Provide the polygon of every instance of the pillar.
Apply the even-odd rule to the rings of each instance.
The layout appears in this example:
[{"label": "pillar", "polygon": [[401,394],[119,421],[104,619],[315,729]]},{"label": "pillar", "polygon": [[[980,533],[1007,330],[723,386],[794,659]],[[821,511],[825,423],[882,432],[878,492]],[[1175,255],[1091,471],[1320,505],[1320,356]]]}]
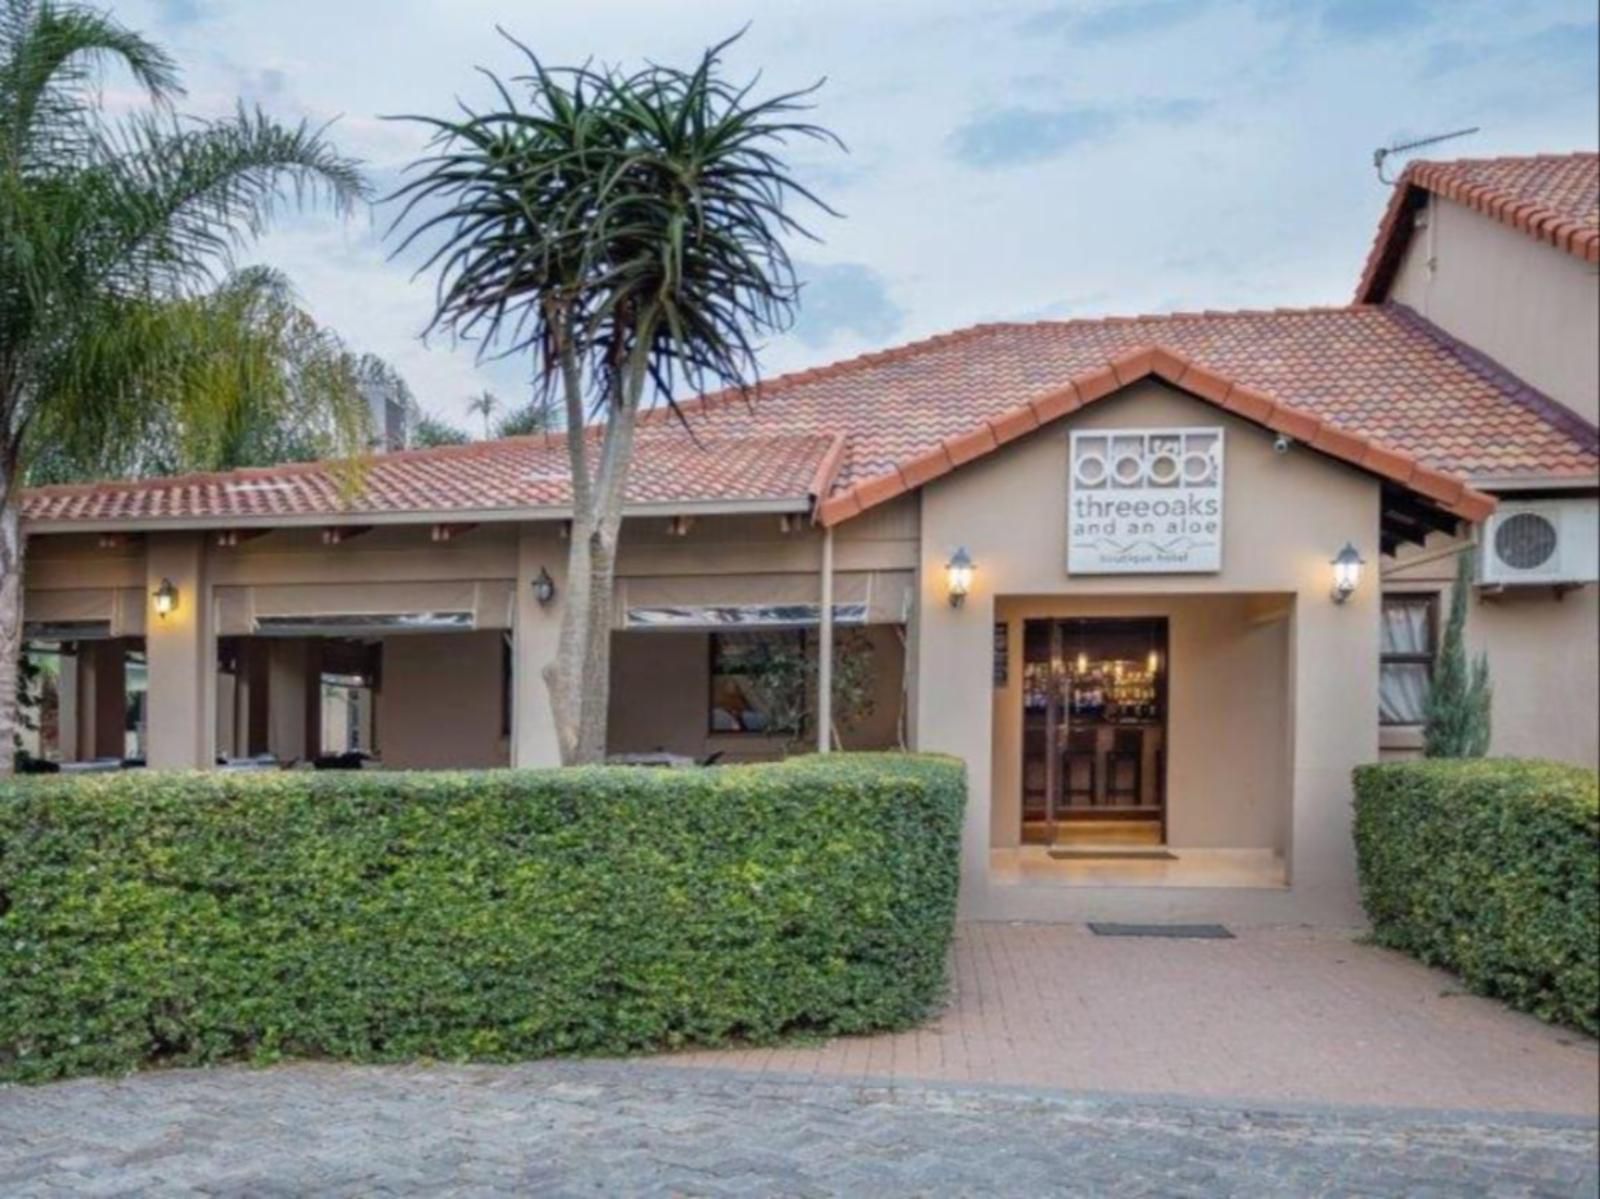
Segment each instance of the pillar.
[{"label": "pillar", "polygon": [[77,711],[77,760],[87,760],[123,757],[125,752],[126,698],[126,649],[122,640],[80,641],[78,650]]},{"label": "pillar", "polygon": [[[1300,904],[1322,922],[1359,924],[1363,918],[1356,886],[1351,793],[1353,768],[1378,760],[1378,699],[1380,590],[1375,570],[1370,569],[1359,588],[1342,605],[1328,596],[1328,568],[1318,555],[1307,565],[1314,582],[1299,591],[1290,629],[1290,746],[1293,788],[1289,841],[1290,883]],[[1373,544],[1356,543],[1367,562],[1377,562],[1377,512],[1372,513]]]},{"label": "pillar", "polygon": [[308,642],[297,637],[267,641],[267,674],[268,750],[284,763],[304,760],[313,755],[314,749],[307,737],[311,708],[308,703],[310,662]]},{"label": "pillar", "polygon": [[[148,763],[152,768],[195,769],[208,767],[214,762],[212,705],[215,691],[215,641],[211,634],[210,592],[205,577],[205,542],[200,532],[150,533],[146,557],[146,644],[148,663]],[[168,579],[178,590],[175,609],[163,617],[154,610],[153,594]]]},{"label": "pillar", "polygon": [[[552,523],[526,524],[519,531],[517,576],[515,582],[512,672],[512,715],[511,764],[518,768],[560,766],[560,755],[549,696],[542,671],[556,656],[562,607],[566,598],[567,541],[560,539]],[[555,581],[556,597],[549,605],[540,605],[534,595],[533,582],[543,568]]]},{"label": "pillar", "polygon": [[77,644],[64,645],[59,660],[58,687],[58,747],[60,762],[73,762],[79,760],[80,728],[79,703],[79,648]]}]

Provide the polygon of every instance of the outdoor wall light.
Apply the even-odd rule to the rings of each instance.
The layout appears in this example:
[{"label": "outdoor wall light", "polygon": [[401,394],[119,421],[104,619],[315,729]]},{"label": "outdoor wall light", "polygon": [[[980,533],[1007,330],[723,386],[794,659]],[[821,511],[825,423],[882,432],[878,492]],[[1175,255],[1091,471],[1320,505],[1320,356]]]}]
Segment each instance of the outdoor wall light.
[{"label": "outdoor wall light", "polygon": [[177,609],[179,600],[179,591],[175,584],[168,578],[164,578],[152,594],[154,609],[159,618],[164,619]]},{"label": "outdoor wall light", "polygon": [[541,567],[539,572],[532,582],[533,594],[536,601],[542,607],[546,607],[555,599],[557,591],[555,581],[545,568]]},{"label": "outdoor wall light", "polygon": [[970,590],[975,567],[973,561],[965,547],[959,547],[946,565],[948,594],[950,605],[955,608],[961,607]]},{"label": "outdoor wall light", "polygon": [[1356,548],[1348,541],[1331,562],[1333,569],[1333,581],[1332,598],[1335,603],[1343,603],[1358,587],[1364,562]]}]

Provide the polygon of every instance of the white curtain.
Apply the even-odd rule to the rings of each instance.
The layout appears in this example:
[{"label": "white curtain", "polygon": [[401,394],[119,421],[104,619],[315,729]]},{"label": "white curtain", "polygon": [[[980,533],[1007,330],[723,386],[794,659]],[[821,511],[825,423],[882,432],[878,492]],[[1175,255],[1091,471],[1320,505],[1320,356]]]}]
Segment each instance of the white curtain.
[{"label": "white curtain", "polygon": [[[1426,663],[1385,661],[1380,670],[1380,717],[1385,724],[1419,724],[1423,722],[1430,681],[1430,669]],[[1384,655],[1425,654],[1430,653],[1429,636],[1430,609],[1425,603],[1384,603],[1382,611],[1381,650]]]}]

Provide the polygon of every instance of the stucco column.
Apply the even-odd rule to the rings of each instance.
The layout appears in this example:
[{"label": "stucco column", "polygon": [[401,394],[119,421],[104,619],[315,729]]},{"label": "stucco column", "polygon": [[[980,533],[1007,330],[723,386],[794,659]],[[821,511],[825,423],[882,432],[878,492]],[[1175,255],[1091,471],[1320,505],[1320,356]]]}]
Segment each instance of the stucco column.
[{"label": "stucco column", "polygon": [[[199,532],[149,534],[146,558],[146,644],[148,660],[148,764],[153,768],[207,768],[214,760],[211,704],[214,693],[215,646],[211,631],[210,593],[205,578],[205,541]],[[164,580],[170,580],[179,592],[176,609],[163,617],[155,612],[151,597]]]},{"label": "stucco column", "polygon": [[[526,524],[519,530],[517,575],[515,579],[512,678],[511,765],[521,768],[559,766],[560,754],[543,668],[556,657],[560,617],[565,597],[567,543],[559,538],[553,524]],[[533,582],[542,568],[555,580],[556,598],[544,607],[535,599]]]},{"label": "stucco column", "polygon": [[310,661],[307,642],[299,638],[271,639],[267,651],[268,689],[268,750],[284,763],[306,759],[309,755],[307,732],[308,722],[308,698]]},{"label": "stucco column", "polygon": [[79,761],[79,730],[80,724],[79,685],[80,657],[79,648],[75,646],[70,653],[63,650],[59,660],[58,689],[58,747],[61,762]]},{"label": "stucco column", "polygon": [[834,530],[830,527],[823,530],[820,581],[817,702],[817,752],[825,754],[832,749],[832,701],[834,658]]},{"label": "stucco column", "polygon": [[1330,598],[1331,568],[1325,559],[1309,553],[1298,574],[1307,581],[1299,590],[1292,619],[1290,660],[1292,796],[1289,867],[1291,883],[1299,905],[1328,921],[1340,914],[1352,924],[1362,923],[1354,860],[1352,770],[1378,759],[1378,700],[1380,589],[1376,571],[1378,515],[1374,496],[1368,536],[1353,539],[1367,564],[1360,587],[1342,605]]},{"label": "stucco column", "polygon": [[79,643],[78,694],[77,698],[78,760],[122,757],[125,749],[126,692],[125,647],[120,639]]},{"label": "stucco column", "polygon": [[[944,564],[958,546],[925,536],[921,547],[914,659],[915,721],[912,745],[919,751],[954,755],[965,762],[968,793],[962,844],[963,886],[987,880],[990,844],[993,737],[993,643],[994,593],[981,551],[970,591],[959,608],[949,603]],[[940,528],[952,515],[944,510],[923,525]],[[939,498],[924,497],[924,513],[943,507]]]}]

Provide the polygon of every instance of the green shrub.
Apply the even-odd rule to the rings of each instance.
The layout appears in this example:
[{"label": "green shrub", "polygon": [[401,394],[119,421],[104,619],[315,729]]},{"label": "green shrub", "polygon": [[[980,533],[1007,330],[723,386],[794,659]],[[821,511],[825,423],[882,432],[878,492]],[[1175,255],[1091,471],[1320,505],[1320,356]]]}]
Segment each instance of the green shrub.
[{"label": "green shrub", "polygon": [[1483,760],[1406,762],[1364,767],[1356,771],[1356,839],[1363,901],[1378,941],[1457,972],[1472,990],[1499,998],[1544,1018],[1600,1034],[1600,791],[1595,770],[1544,762]]},{"label": "green shrub", "polygon": [[955,906],[964,775],[954,760],[900,755],[837,755],[776,765],[693,771],[606,769],[424,774],[300,773],[124,774],[21,780],[0,784],[0,1078],[32,1080],[142,1066],[317,1055],[359,1060],[505,1058],[567,1053],[598,1053],[906,1027],[924,1017],[941,997]]}]

